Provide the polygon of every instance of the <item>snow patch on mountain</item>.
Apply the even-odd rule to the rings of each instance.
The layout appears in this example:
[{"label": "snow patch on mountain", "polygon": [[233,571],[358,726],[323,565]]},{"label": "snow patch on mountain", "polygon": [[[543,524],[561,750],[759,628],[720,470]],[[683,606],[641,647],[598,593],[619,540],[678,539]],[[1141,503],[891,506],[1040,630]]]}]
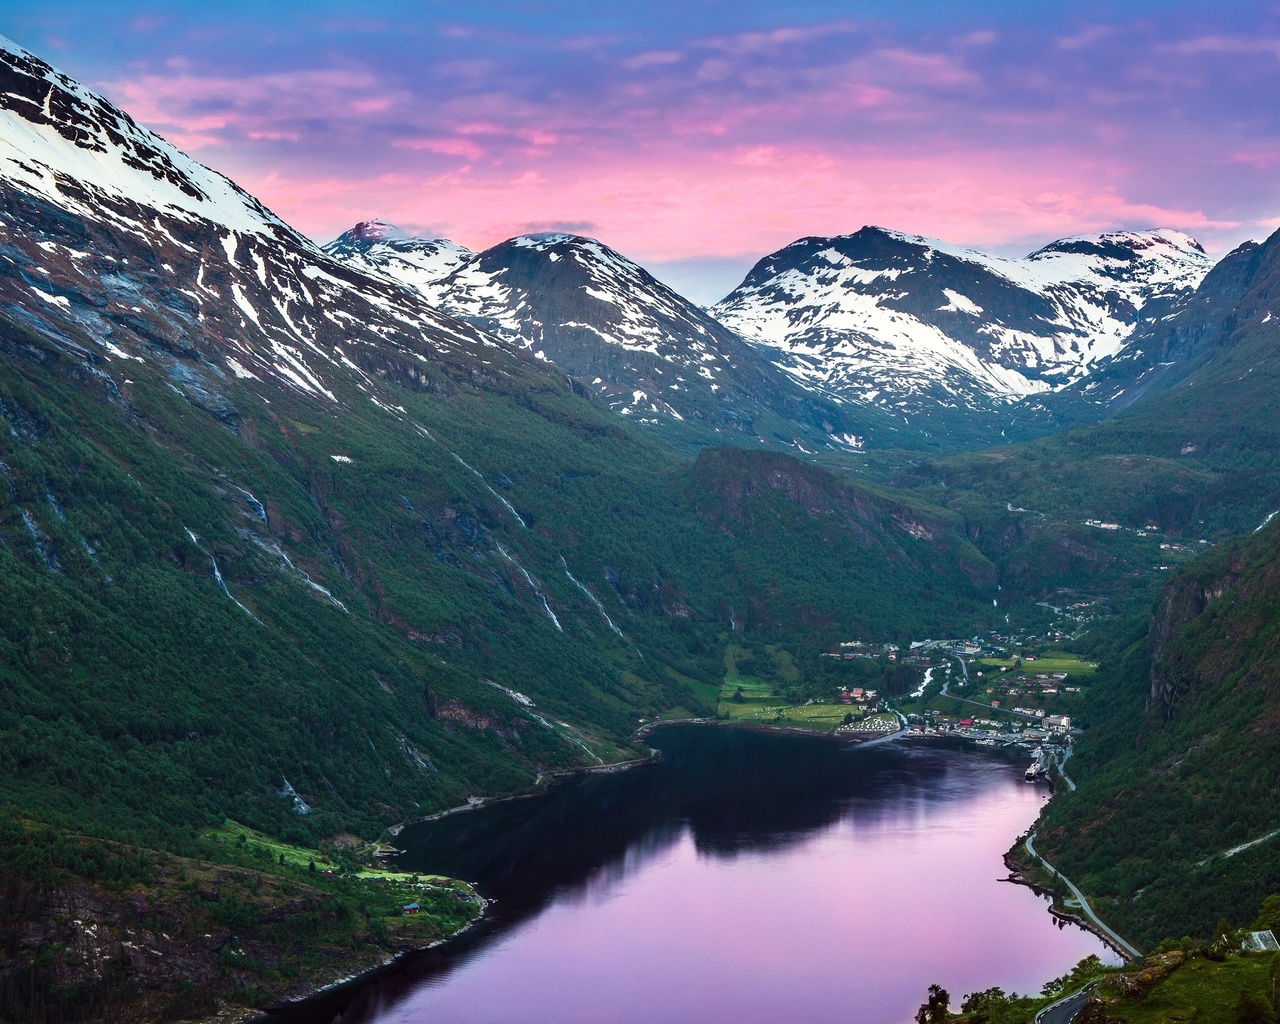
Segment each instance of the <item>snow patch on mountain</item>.
[{"label": "snow patch on mountain", "polygon": [[8,39],[0,35],[0,175],[63,208],[95,218],[103,216],[103,199],[125,200],[173,216],[211,221],[236,232],[293,234],[292,230],[227,178],[198,163],[155,134],[137,125],[128,115]]},{"label": "snow patch on mountain", "polygon": [[1074,382],[1088,375],[1097,363],[1118,353],[1139,323],[1174,314],[1214,263],[1191,236],[1169,229],[1081,236],[1059,240],[1021,259],[1002,258],[919,236],[869,226],[852,235],[801,239],[761,260],[737,289],[710,310],[719,320],[751,341],[776,353],[782,366],[807,385],[846,400],[880,404],[900,411],[927,410],[930,404],[1006,404]]},{"label": "snow patch on mountain", "polygon": [[444,240],[407,238],[390,226],[366,221],[326,246],[327,251],[353,264],[396,279],[444,311],[551,362],[595,391],[614,411],[645,422],[730,419],[735,429],[749,428],[752,405],[769,407],[780,396],[793,407],[783,415],[793,418],[815,400],[735,334],[634,263],[595,239],[558,232],[522,235],[475,254]]},{"label": "snow patch on mountain", "polygon": [[369,273],[389,277],[425,294],[430,287],[447,276],[474,254],[467,248],[444,238],[421,238],[408,235],[386,221],[375,220],[360,223],[324,247],[326,251]]},{"label": "snow patch on mountain", "polygon": [[162,369],[173,387],[230,424],[236,420],[229,384],[237,380],[267,382],[328,402],[339,402],[339,379],[376,400],[376,377],[393,359],[403,379],[419,378],[416,366],[501,348],[500,343],[436,310],[385,275],[371,276],[328,255],[223,176],[198,163],[138,124],[128,114],[13,43],[0,39],[0,307],[100,377],[112,379],[102,368],[121,360],[142,361]]}]

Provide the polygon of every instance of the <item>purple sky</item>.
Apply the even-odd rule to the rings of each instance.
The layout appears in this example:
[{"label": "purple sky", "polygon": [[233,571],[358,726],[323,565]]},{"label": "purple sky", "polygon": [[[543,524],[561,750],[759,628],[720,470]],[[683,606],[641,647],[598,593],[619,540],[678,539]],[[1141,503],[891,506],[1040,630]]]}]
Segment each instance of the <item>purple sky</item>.
[{"label": "purple sky", "polygon": [[1280,4],[1187,2],[1059,3],[871,0],[836,3],[696,0],[609,5],[585,0],[538,2],[305,2],[189,4],[0,0],[0,31],[117,101],[142,121],[251,190],[288,221],[321,241],[371,216],[478,248],[527,230],[561,229],[593,234],[705,300],[730,287],[754,259],[803,235],[841,233],[874,223],[1007,253],[1020,253],[1061,235],[1123,227],[1169,226],[1188,230],[1215,252],[1280,226]]}]

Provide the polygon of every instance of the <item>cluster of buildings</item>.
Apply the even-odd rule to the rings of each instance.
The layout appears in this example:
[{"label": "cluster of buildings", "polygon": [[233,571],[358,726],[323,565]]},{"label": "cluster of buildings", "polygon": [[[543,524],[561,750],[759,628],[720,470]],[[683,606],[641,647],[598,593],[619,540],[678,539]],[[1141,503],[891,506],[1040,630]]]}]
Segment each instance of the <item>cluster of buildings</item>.
[{"label": "cluster of buildings", "polygon": [[898,646],[890,643],[871,643],[860,641],[844,641],[839,644],[839,651],[826,653],[822,656],[850,660],[861,658],[867,658],[877,660],[883,656],[891,662],[896,662],[898,658]]},{"label": "cluster of buildings", "polygon": [[866,705],[875,701],[877,697],[877,691],[872,689],[854,688],[843,688],[839,689],[838,698],[844,704],[856,703],[860,705]]},{"label": "cluster of buildings", "polygon": [[998,741],[1024,744],[1033,743],[1069,743],[1070,731],[1070,716],[1045,716],[1035,723],[1018,721],[1000,723],[988,718],[952,718],[935,710],[919,715],[908,715],[908,728],[915,733],[959,734],[983,742]]}]

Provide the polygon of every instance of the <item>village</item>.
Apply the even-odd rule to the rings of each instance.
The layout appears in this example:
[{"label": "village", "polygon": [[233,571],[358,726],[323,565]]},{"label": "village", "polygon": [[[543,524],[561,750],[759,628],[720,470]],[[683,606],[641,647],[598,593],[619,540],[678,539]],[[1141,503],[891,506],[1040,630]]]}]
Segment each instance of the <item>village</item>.
[{"label": "village", "polygon": [[[1056,648],[1070,637],[1060,628],[1050,628],[1038,634],[996,632],[964,639],[918,641],[899,647],[856,640],[844,641],[824,656],[845,662],[869,659],[884,665],[914,666],[923,673],[917,688],[905,695],[887,700],[868,687],[841,688],[836,695],[837,702],[894,713],[909,736],[953,736],[985,746],[1011,746],[1035,752],[1026,776],[1031,782],[1047,776],[1051,765],[1063,763],[1070,757],[1073,732],[1072,711],[1097,667],[1076,655]],[[1090,618],[1093,602],[1080,601],[1067,608],[1051,608],[1056,621],[1082,622]]]}]

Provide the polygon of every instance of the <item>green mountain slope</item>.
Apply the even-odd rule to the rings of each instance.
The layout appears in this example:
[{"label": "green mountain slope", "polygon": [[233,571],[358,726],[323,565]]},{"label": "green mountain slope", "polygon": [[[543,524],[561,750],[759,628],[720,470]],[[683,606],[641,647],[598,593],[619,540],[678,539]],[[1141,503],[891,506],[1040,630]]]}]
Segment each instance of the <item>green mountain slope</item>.
[{"label": "green mountain slope", "polygon": [[1249,924],[1263,896],[1280,889],[1280,841],[1270,837],[1280,825],[1280,792],[1276,785],[1280,749],[1280,524],[1275,524],[1201,556],[1167,584],[1148,627],[1139,620],[1115,632],[1104,668],[1108,680],[1085,718],[1090,729],[1071,768],[1079,790],[1054,797],[1039,828],[1040,842],[1061,871],[1099,899],[1102,914],[1123,934],[1148,946],[1171,934],[1208,937],[1223,916],[1237,926]]},{"label": "green mountain slope", "polygon": [[638,717],[714,710],[729,634],[786,643],[966,630],[986,617],[993,572],[946,513],[846,482],[778,455],[705,452],[696,462],[624,423],[541,360],[441,313],[408,289],[340,264],[241,192],[33,56],[5,45],[0,51],[4,114],[21,128],[22,155],[0,167],[0,796],[22,815],[128,839],[179,844],[227,817],[307,845],[346,831],[373,838],[391,824],[480,797],[525,789],[544,771],[626,758]]},{"label": "green mountain slope", "polygon": [[[1101,374],[1099,386],[1131,385],[1112,401],[1106,418],[1034,441],[939,459],[873,456],[871,474],[930,503],[946,507],[963,520],[967,534],[1000,569],[1000,582],[1010,597],[1042,600],[1064,591],[1094,595],[1138,588],[1143,600],[1168,567],[1184,559],[1159,547],[1161,541],[1199,548],[1201,540],[1217,541],[1254,530],[1280,503],[1280,233],[1258,246],[1244,247],[1213,269],[1178,317],[1156,325],[1132,343],[1128,366],[1115,365]],[[1086,524],[1091,520],[1117,524],[1119,532],[1107,533]]]},{"label": "green mountain slope", "polygon": [[[736,627],[786,640],[820,625],[827,636],[958,629],[980,613],[991,570],[945,518],[846,484],[780,455],[708,452],[690,465],[538,373],[508,384],[509,393],[395,394],[392,414],[346,393],[341,411],[283,391],[261,402],[242,384],[229,387],[240,415],[237,432],[195,407],[142,364],[109,402],[59,354],[46,349],[41,360],[8,359],[0,389],[7,431],[0,444],[6,488],[0,510],[5,685],[0,787],[24,809],[56,812],[70,822],[121,821],[126,808],[140,831],[231,817],[313,839],[347,828],[371,835],[397,819],[528,784],[539,770],[619,756],[638,715],[713,707],[721,636]],[[944,599],[924,608],[908,597],[926,589]],[[529,696],[537,713],[481,679]],[[297,815],[285,779],[313,810]]]}]

